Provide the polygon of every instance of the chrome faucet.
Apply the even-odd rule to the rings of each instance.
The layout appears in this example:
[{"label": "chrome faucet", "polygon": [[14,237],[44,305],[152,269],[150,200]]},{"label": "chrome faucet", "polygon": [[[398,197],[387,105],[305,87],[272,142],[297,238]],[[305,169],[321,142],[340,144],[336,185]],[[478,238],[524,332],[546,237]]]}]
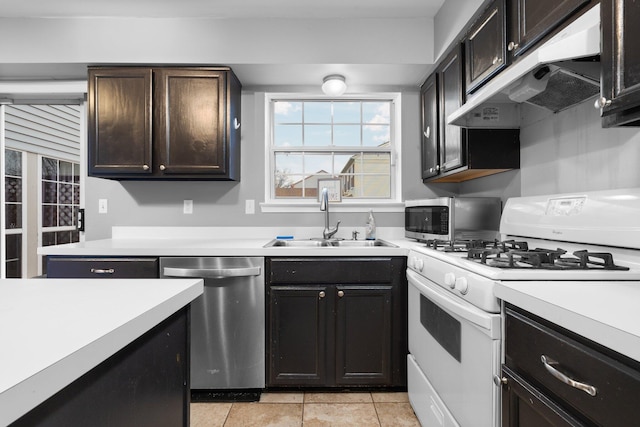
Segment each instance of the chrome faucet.
[{"label": "chrome faucet", "polygon": [[323,232],[323,238],[326,240],[331,239],[337,232],[341,221],[337,221],[335,228],[329,228],[329,211],[328,188],[324,187],[321,193],[321,197],[320,210],[325,212],[325,226]]}]

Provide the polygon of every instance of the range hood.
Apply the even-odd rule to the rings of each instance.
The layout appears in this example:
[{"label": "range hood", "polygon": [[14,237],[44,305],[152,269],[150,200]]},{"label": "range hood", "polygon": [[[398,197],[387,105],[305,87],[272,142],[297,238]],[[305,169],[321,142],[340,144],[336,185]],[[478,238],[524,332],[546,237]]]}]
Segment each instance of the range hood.
[{"label": "range hood", "polygon": [[600,81],[600,10],[599,5],[595,5],[559,33],[516,63],[508,67],[473,94],[467,97],[467,103],[447,117],[447,123],[464,127],[477,128],[488,127],[497,128],[504,127],[508,128],[519,127],[519,103],[526,102],[535,104],[554,112],[560,111],[598,94]]}]

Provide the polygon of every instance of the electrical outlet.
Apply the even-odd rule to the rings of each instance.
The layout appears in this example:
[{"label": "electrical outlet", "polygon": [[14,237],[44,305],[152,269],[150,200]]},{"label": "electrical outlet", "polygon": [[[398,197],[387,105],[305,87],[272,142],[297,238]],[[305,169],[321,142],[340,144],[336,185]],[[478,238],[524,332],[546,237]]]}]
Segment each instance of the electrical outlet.
[{"label": "electrical outlet", "polygon": [[106,214],[108,211],[108,203],[107,199],[99,199],[99,201],[98,212],[101,213]]},{"label": "electrical outlet", "polygon": [[192,214],[193,212],[193,200],[184,200],[183,207],[183,213],[186,214]]},{"label": "electrical outlet", "polygon": [[245,214],[255,214],[255,201],[251,199],[249,199],[245,201]]}]

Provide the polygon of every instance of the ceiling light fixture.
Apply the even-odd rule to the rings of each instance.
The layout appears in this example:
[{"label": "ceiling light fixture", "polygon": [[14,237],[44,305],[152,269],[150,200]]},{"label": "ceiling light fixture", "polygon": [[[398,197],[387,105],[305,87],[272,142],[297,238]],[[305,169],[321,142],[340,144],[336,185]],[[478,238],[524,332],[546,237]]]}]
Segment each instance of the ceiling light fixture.
[{"label": "ceiling light fixture", "polygon": [[345,76],[336,74],[326,76],[323,80],[322,89],[325,94],[331,96],[339,96],[345,93],[347,86],[345,82]]}]

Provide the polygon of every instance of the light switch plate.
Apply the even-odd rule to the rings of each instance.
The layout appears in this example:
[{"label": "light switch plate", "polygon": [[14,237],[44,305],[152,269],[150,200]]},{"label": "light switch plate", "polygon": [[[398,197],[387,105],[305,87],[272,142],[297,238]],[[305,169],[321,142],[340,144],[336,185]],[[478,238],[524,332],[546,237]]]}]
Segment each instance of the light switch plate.
[{"label": "light switch plate", "polygon": [[245,201],[245,214],[255,214],[255,202],[253,199],[249,199]]},{"label": "light switch plate", "polygon": [[106,214],[108,211],[108,203],[107,199],[99,199],[99,201],[98,212],[101,213]]},{"label": "light switch plate", "polygon": [[192,214],[193,212],[193,200],[184,200],[183,207],[183,213],[186,214]]}]

